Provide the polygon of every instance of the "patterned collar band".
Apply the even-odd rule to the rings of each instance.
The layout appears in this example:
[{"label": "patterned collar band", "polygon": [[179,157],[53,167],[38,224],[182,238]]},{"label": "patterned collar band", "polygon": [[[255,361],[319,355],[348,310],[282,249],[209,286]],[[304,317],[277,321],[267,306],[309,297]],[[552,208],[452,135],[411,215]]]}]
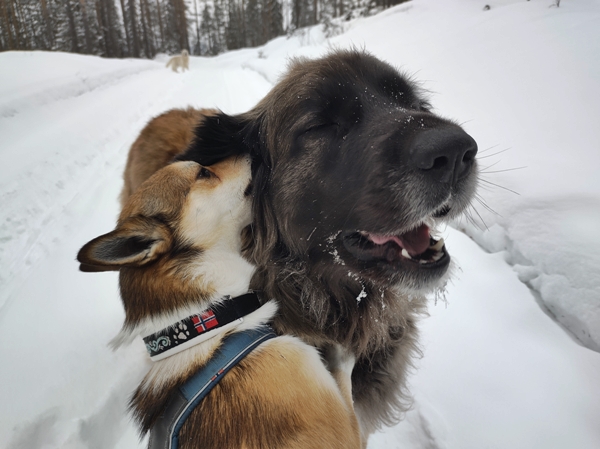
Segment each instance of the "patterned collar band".
[{"label": "patterned collar band", "polygon": [[243,317],[257,310],[261,305],[256,292],[252,292],[233,298],[227,296],[224,301],[201,312],[181,320],[155,333],[143,338],[152,361],[157,361],[163,359],[209,339],[221,333],[216,330],[225,331],[238,325],[243,321]]}]

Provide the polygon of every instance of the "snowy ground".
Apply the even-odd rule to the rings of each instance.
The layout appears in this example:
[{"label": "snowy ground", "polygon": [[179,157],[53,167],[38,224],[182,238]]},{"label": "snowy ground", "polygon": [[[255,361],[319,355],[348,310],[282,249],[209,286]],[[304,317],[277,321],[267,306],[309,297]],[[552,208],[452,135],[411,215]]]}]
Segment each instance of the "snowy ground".
[{"label": "snowy ground", "polygon": [[345,23],[341,35],[328,39],[316,28],[292,39],[280,38],[262,48],[231,52],[216,58],[192,58],[190,72],[175,75],[158,62],[104,59],[66,54],[0,52],[0,342],[0,446],[10,449],[75,448],[101,449],[142,447],[124,411],[126,398],[148,366],[141,342],[113,353],[105,345],[117,332],[123,317],[114,273],[80,274],[73,257],[84,242],[111,229],[117,214],[121,172],[129,145],[149,118],[173,106],[218,107],[230,113],[248,110],[271,88],[290,56],[319,56],[332,47],[362,46],[422,80],[438,113],[461,121],[480,146],[480,163],[486,168],[479,193],[495,214],[478,203],[472,213],[479,227],[465,220],[446,230],[447,245],[461,268],[447,293],[447,303],[431,303],[431,316],[422,321],[424,356],[411,380],[416,405],[403,422],[372,437],[369,449],[419,448],[594,449],[600,448],[600,354],[600,297],[600,180],[595,172],[600,165],[600,26],[600,0],[565,0],[558,9],[549,7],[553,0],[414,0],[371,18]]}]

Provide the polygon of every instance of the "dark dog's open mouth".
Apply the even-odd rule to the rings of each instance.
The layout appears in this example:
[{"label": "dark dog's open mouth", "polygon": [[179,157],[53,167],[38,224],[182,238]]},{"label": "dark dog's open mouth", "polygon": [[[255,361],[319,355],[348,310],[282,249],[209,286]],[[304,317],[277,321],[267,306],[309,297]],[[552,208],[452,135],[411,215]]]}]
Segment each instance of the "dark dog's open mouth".
[{"label": "dark dog's open mouth", "polygon": [[398,235],[383,235],[361,231],[346,233],[342,236],[345,248],[357,259],[366,262],[383,262],[389,264],[410,264],[415,268],[441,268],[449,263],[450,257],[446,251],[443,239],[437,240],[430,236],[430,228],[424,223],[412,230]]}]

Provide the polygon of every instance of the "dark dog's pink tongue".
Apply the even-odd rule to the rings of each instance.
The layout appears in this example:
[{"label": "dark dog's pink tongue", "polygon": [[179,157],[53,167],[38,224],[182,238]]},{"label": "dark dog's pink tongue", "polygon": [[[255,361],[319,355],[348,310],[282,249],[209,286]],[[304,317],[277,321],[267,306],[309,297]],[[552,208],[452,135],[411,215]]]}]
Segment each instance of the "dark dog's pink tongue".
[{"label": "dark dog's pink tongue", "polygon": [[429,246],[430,242],[430,235],[428,225],[423,224],[416,228],[399,236],[386,236],[373,234],[369,234],[369,239],[376,244],[381,245],[391,241],[393,241],[402,248],[406,249],[409,254],[413,257],[425,252]]}]

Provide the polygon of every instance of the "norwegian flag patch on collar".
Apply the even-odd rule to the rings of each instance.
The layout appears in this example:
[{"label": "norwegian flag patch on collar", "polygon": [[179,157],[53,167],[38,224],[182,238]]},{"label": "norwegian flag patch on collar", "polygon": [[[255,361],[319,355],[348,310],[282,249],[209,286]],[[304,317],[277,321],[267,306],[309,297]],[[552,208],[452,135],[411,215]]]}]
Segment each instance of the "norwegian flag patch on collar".
[{"label": "norwegian flag patch on collar", "polygon": [[191,317],[193,324],[196,330],[199,334],[217,326],[219,323],[213,311],[210,309],[200,314]]},{"label": "norwegian flag patch on collar", "polygon": [[183,319],[155,333],[143,338],[147,350],[152,360],[157,361],[179,352],[212,337],[213,331],[238,324],[243,321],[243,317],[257,310],[261,305],[256,292],[252,292],[233,298],[227,297],[218,305],[213,306],[199,313]]}]

